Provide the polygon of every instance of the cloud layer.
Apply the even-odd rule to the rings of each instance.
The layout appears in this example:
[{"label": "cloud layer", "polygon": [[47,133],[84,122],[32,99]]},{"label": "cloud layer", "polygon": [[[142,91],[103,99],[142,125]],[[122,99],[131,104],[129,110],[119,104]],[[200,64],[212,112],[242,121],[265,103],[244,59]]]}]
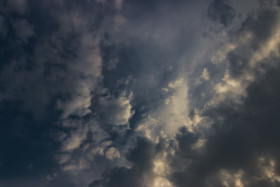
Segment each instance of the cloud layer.
[{"label": "cloud layer", "polygon": [[19,186],[66,187],[181,187],[185,186],[204,187],[220,186],[225,187],[275,187],[280,185],[280,173],[279,130],[278,107],[280,102],[279,83],[280,14],[279,1],[273,0],[244,2],[227,0],[197,1],[144,0],[140,1],[118,0],[58,1],[38,2],[25,0],[9,1],[0,2],[0,122],[1,126],[0,175],[0,186],[14,187]]}]

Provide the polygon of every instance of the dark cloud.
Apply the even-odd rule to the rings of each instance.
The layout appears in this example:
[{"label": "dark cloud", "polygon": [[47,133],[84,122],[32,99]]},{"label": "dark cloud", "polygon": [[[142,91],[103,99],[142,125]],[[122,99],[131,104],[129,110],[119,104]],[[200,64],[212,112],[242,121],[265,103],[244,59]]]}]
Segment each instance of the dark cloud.
[{"label": "dark cloud", "polygon": [[[177,137],[178,145],[178,149],[172,158],[172,168],[174,168],[174,172],[171,179],[176,186],[184,186],[188,185],[193,186],[222,186],[222,180],[229,180],[219,173],[223,170],[233,173],[243,172],[241,179],[247,187],[264,185],[274,187],[279,185],[279,181],[274,181],[265,175],[265,170],[269,165],[269,159],[273,159],[276,164],[275,169],[275,176],[279,175],[279,152],[277,148],[280,140],[278,135],[280,130],[277,110],[280,100],[278,87],[280,66],[267,69],[264,77],[258,79],[248,87],[247,92],[248,96],[244,101],[242,106],[225,102],[214,108],[211,108],[206,114],[214,119],[221,118],[222,122],[217,120],[213,125],[213,129],[206,136],[207,141],[201,150],[194,150],[193,146],[202,136],[191,133],[183,127]],[[127,156],[128,160],[132,162],[133,167],[129,169],[125,168],[116,168],[105,174],[103,179],[94,181],[90,186],[143,186],[143,175],[149,175],[153,165],[152,160],[159,151],[156,146],[143,139],[139,139],[135,147]],[[235,181],[227,181],[231,185],[235,185]],[[260,157],[264,157],[264,163],[260,162]]]},{"label": "dark cloud", "polygon": [[265,178],[265,167],[260,163],[259,158],[263,156],[267,159],[273,159],[275,162],[275,175],[279,175],[279,151],[277,147],[279,143],[279,120],[277,116],[277,110],[279,102],[279,90],[277,86],[279,79],[278,74],[280,70],[279,66],[268,69],[264,78],[259,79],[248,87],[247,91],[248,95],[244,102],[244,105],[237,107],[233,105],[223,104],[216,108],[211,110],[209,115],[215,118],[220,116],[223,120],[214,124],[213,123],[214,133],[208,137],[202,153],[196,153],[189,149],[195,139],[187,132],[183,132],[182,135],[178,136],[179,148],[177,156],[180,161],[176,160],[174,161],[181,163],[190,161],[190,163],[183,172],[174,172],[173,179],[178,186],[185,186],[186,184],[196,186],[203,186],[220,185],[218,180],[212,177],[223,169],[234,173],[241,170],[245,173],[242,178],[245,182],[246,186],[278,186],[280,181],[273,181],[273,179]]},{"label": "dark cloud", "polygon": [[235,50],[229,53],[228,56],[231,74],[233,76],[239,76],[246,71],[250,71],[249,65],[250,59],[254,53],[262,48],[264,44],[270,40],[275,34],[279,20],[279,14],[277,10],[271,9],[267,9],[260,12],[256,17],[257,18],[249,17],[242,25],[242,27],[238,33],[237,39],[245,40],[247,39],[243,38],[246,34],[250,34],[250,39],[242,45],[242,44]]},{"label": "dark cloud", "polygon": [[[221,186],[238,186],[237,182],[242,182],[244,187],[266,186],[271,187],[278,186],[280,179],[279,152],[277,147],[280,143],[277,110],[280,101],[278,85],[280,68],[277,64],[279,60],[278,47],[279,8],[274,6],[276,1],[270,1],[258,10],[243,9],[232,1],[214,0],[209,4],[203,1],[179,1],[161,0],[127,1],[90,0],[82,2],[77,0],[40,2],[34,1],[17,0],[0,2],[0,175],[0,186],[14,187],[18,186],[69,187],[81,186],[100,187],[149,187],[196,186],[200,187]],[[226,85],[221,94],[225,99],[216,99],[216,87],[220,82]],[[218,51],[222,62],[210,64],[210,57]],[[220,32],[216,32],[211,29],[215,21],[222,25]],[[242,96],[232,96],[225,91],[234,92],[239,89],[244,92]],[[243,21],[236,16],[243,11],[250,16]],[[233,46],[230,50],[216,49],[222,46]],[[233,86],[241,84],[237,89]]]},{"label": "dark cloud", "polygon": [[[243,98],[241,105],[231,100],[227,100],[214,107],[211,107],[205,111],[204,115],[214,119],[211,130],[207,132],[206,138],[207,140],[201,151],[197,152],[190,149],[192,143],[198,139],[186,131],[177,137],[179,145],[179,149],[174,160],[174,169],[177,163],[188,163],[183,171],[175,171],[172,178],[175,185],[180,186],[190,185],[193,186],[222,186],[223,181],[226,181],[228,186],[237,186],[236,180],[241,180],[244,186],[279,186],[279,181],[277,177],[279,174],[279,153],[277,146],[280,140],[277,136],[279,132],[279,121],[277,118],[277,106],[279,103],[279,90],[277,86],[279,69],[279,65],[271,67],[266,63],[275,64],[278,58],[273,56],[263,57],[267,59],[260,62],[261,68],[253,68],[248,65],[254,52],[259,50],[266,42],[270,41],[275,33],[278,22],[278,13],[274,10],[269,9],[261,12],[255,19],[248,18],[244,23],[238,35],[243,37],[245,33],[250,33],[252,38],[229,53],[228,57],[230,66],[229,69],[233,77],[241,77],[252,72],[257,79],[246,88],[246,98]],[[273,174],[267,174],[269,169]],[[267,72],[263,76],[261,72]]]},{"label": "dark cloud", "polygon": [[51,125],[54,121],[51,117],[55,118],[55,114],[51,115],[52,111],[49,111],[49,118],[40,121],[38,118],[34,117],[32,113],[27,112],[23,112],[19,102],[1,102],[1,109],[0,107],[1,115],[0,119],[1,127],[1,133],[0,168],[1,177],[0,181],[10,181],[14,178],[20,178],[34,176],[47,175],[54,170],[59,168],[53,157],[55,148],[57,145],[52,139],[49,134],[53,126]]},{"label": "dark cloud", "polygon": [[[64,13],[67,18],[67,11],[61,4],[53,2],[45,3],[20,1],[5,1],[1,2],[0,14],[1,14],[1,43],[0,56],[1,62],[0,69],[1,73],[0,77],[0,99],[1,105],[0,109],[1,113],[0,117],[1,131],[0,170],[1,175],[0,186],[19,186],[20,182],[22,186],[73,186],[72,182],[63,179],[62,177],[57,181],[56,176],[60,174],[61,169],[55,158],[57,152],[61,147],[60,142],[54,141],[53,134],[63,131],[57,124],[61,116],[61,111],[57,106],[58,100],[66,100],[73,91],[74,85],[72,81],[87,74],[79,73],[75,77],[68,76],[72,65],[77,61],[86,61],[80,56],[86,56],[83,49],[75,47],[85,45],[81,41],[81,31],[74,30],[75,25],[71,24],[65,26],[67,19],[62,23],[61,18]],[[92,19],[96,19],[96,27],[100,18],[92,17]],[[81,24],[82,20],[77,18],[77,24]],[[80,8],[85,4],[79,4]],[[72,6],[72,8],[78,8],[78,6]],[[85,6],[85,10],[89,6]]]},{"label": "dark cloud", "polygon": [[209,5],[208,12],[207,11],[209,18],[224,25],[225,26],[229,26],[233,21],[236,15],[236,11],[229,5],[223,0],[215,0]]},{"label": "dark cloud", "polygon": [[119,167],[121,168],[115,168],[112,170],[105,173],[102,179],[93,182],[88,186],[91,187],[117,187],[121,186],[126,187],[133,186],[137,187],[141,187],[145,184],[145,180],[147,180],[152,173],[151,172],[153,164],[152,165],[152,160],[155,156],[157,151],[156,147],[152,143],[145,139],[139,138],[136,143],[136,145],[134,149],[130,151],[128,155],[127,154],[127,158],[132,164],[132,168]]}]

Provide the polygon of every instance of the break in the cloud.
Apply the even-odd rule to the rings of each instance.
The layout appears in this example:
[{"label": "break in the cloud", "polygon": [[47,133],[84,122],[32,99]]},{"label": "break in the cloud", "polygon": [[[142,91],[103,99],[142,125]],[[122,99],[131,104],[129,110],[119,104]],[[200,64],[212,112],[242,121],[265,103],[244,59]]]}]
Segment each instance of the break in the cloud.
[{"label": "break in the cloud", "polygon": [[278,88],[279,76],[280,16],[279,1],[271,0],[233,1],[229,0],[197,1],[186,0],[174,1],[167,0],[161,1],[156,0],[130,1],[121,0],[57,1],[40,2],[19,0],[15,1],[8,0],[0,2],[0,122],[1,126],[0,175],[0,186],[43,186],[136,187],[174,187],[193,186],[197,187],[226,186],[240,187],[279,186],[280,181],[279,158],[279,122],[277,114],[280,94]]}]

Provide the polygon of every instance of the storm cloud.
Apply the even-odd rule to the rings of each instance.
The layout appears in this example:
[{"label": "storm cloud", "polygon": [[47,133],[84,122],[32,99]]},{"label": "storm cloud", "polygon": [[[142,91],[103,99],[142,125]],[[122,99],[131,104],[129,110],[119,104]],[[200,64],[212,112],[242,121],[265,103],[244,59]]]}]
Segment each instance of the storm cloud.
[{"label": "storm cloud", "polygon": [[230,0],[196,1],[188,0],[170,1],[149,0],[137,1],[121,0],[55,1],[41,2],[25,0],[5,0],[0,3],[0,161],[0,186],[11,187],[23,186],[62,187],[182,187],[186,186],[197,187],[259,187],[263,186],[275,187],[280,185],[280,156],[279,145],[280,121],[278,117],[278,109],[280,102],[279,76],[280,70],[280,17],[279,0],[257,1],[234,1]]}]

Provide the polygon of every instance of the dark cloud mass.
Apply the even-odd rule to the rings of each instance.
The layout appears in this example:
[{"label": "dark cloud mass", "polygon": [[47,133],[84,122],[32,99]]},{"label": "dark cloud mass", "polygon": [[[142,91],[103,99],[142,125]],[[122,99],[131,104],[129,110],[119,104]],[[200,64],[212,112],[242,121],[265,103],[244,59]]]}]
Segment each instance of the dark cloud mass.
[{"label": "dark cloud mass", "polygon": [[223,0],[214,0],[210,5],[208,9],[208,14],[209,18],[222,24],[225,26],[227,26],[231,24],[233,20],[236,15],[236,11],[229,5]]},{"label": "dark cloud mass", "polygon": [[280,121],[279,117],[280,95],[279,83],[280,79],[280,17],[279,0],[258,1],[226,0],[199,1],[185,0],[174,1],[168,0],[134,0],[93,0],[81,1],[75,0],[43,1],[21,0],[2,0],[0,6],[0,186],[7,187],[184,187],[280,187]]},{"label": "dark cloud mass", "polygon": [[139,187],[145,185],[146,181],[152,174],[152,159],[156,154],[156,152],[160,150],[155,148],[157,147],[147,140],[143,139],[138,139],[136,143],[136,147],[130,151],[128,155],[127,154],[127,159],[134,164],[131,168],[119,167],[121,168],[115,168],[107,173],[103,174],[106,176],[100,180],[95,181],[91,184],[89,185],[90,187],[103,186],[110,186],[114,187],[123,186],[132,186]]},{"label": "dark cloud mass", "polygon": [[[226,103],[222,104],[208,113],[212,117],[217,118],[217,116],[223,118],[222,122],[213,123],[214,133],[210,135],[202,153],[197,153],[189,149],[194,140],[193,136],[186,132],[178,136],[179,148],[174,162],[181,162],[191,160],[190,166],[183,171],[175,172],[173,176],[175,183],[179,186],[184,186],[184,184],[191,184],[191,186],[224,186],[219,183],[217,174],[223,170],[235,173],[242,171],[242,181],[248,186],[279,186],[279,181],[277,178],[279,171],[279,149],[277,148],[279,144],[279,120],[277,116],[277,109],[279,101],[279,95],[277,86],[279,69],[279,66],[267,69],[266,75],[249,86],[247,90],[248,96],[244,101],[244,105],[240,106],[236,106]],[[267,170],[264,166],[269,167],[270,163],[269,158],[275,161],[275,178],[269,175]],[[236,181],[232,181],[229,185],[236,186]],[[264,161],[260,161],[262,157]]]}]

